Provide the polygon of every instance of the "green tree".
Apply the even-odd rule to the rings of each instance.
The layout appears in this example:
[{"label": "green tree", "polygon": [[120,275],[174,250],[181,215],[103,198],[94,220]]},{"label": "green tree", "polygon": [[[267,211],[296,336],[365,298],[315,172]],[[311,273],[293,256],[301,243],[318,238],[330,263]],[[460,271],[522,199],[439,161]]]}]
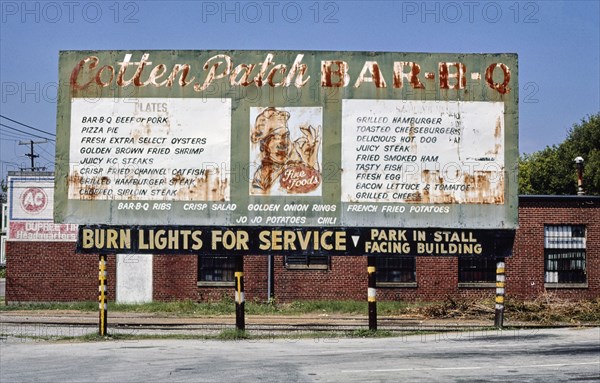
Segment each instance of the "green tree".
[{"label": "green tree", "polygon": [[523,154],[519,160],[519,194],[573,195],[577,193],[577,174],[574,159],[579,156],[584,157],[584,191],[590,195],[600,195],[600,112],[582,120],[580,124],[575,124],[568,132],[566,140],[558,145],[548,146],[544,149],[530,154]]}]

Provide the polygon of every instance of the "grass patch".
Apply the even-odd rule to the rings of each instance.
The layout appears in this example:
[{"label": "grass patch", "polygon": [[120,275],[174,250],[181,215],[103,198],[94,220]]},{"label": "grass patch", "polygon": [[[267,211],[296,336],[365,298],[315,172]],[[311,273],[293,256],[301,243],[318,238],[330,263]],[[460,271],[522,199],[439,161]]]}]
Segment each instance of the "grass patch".
[{"label": "grass patch", "polygon": [[98,302],[84,301],[82,302],[53,302],[31,303],[22,303],[6,305],[0,306],[0,311],[32,310],[70,310],[86,312],[89,311],[98,311]]},{"label": "grass patch", "polygon": [[[103,342],[134,342],[142,340],[189,340],[212,341],[249,341],[251,342],[263,340],[273,341],[278,339],[293,342],[304,339],[311,339],[316,341],[333,342],[337,339],[358,338],[378,338],[395,337],[400,336],[400,333],[384,330],[370,331],[372,330],[334,331],[314,331],[282,334],[261,332],[253,334],[249,332],[235,329],[226,329],[215,335],[199,334],[146,334],[124,333],[110,333],[104,336],[100,336],[97,332],[91,332],[87,334],[75,336],[53,335],[42,336],[38,335],[20,335],[0,334],[3,338],[9,336],[21,339],[37,342],[41,341],[50,342],[68,343]],[[408,334],[402,333],[403,337]]]},{"label": "grass patch", "polygon": [[348,336],[354,338],[375,338],[392,337],[397,335],[395,333],[387,330],[377,330],[361,329],[348,332]]},{"label": "grass patch", "polygon": [[250,334],[243,330],[233,329],[227,329],[219,333],[216,339],[221,340],[246,340],[251,338]]},{"label": "grass patch", "polygon": [[97,333],[91,333],[83,336],[73,337],[64,337],[56,339],[57,341],[70,342],[108,342],[112,341],[123,342],[132,342],[149,339],[156,339],[189,340],[208,340],[215,337],[204,335],[182,334],[121,334],[117,333],[113,334],[109,334],[105,336],[101,336]]},{"label": "grass patch", "polygon": [[155,302],[140,304],[127,304],[109,303],[109,310],[120,312],[147,313],[156,313],[169,314],[181,316],[189,316],[224,315],[235,314],[235,305],[233,301],[223,300],[214,302],[202,303],[194,302],[190,300],[184,300],[182,301],[160,302]]},{"label": "grass patch", "polygon": [[[249,314],[276,314],[291,315],[314,314],[326,314],[328,315],[341,314],[362,315],[368,312],[368,303],[365,301],[343,300],[345,301],[327,300],[316,300],[314,301],[295,301],[290,303],[280,304],[274,303],[270,304],[254,303],[246,304],[246,312]],[[403,302],[377,302],[377,310],[379,315],[397,315],[403,313],[411,304]]]},{"label": "grass patch", "polygon": [[[183,301],[161,302],[155,302],[140,304],[122,304],[111,302],[108,303],[108,310],[115,312],[146,313],[169,314],[180,316],[226,315],[235,313],[235,306],[233,302],[221,301],[210,303],[199,303],[188,300]],[[31,310],[45,310],[54,311],[69,310],[87,312],[98,311],[98,303],[94,301],[86,301],[82,302],[53,302],[31,303],[20,303],[0,306],[0,311]]]},{"label": "grass patch", "polygon": [[[353,314],[360,315],[368,313],[368,303],[361,301],[328,301],[298,301],[290,303],[280,303],[245,302],[245,311],[246,315],[291,315],[314,314]],[[140,304],[121,304],[109,302],[108,307],[109,311],[119,312],[168,314],[178,316],[208,316],[231,315],[235,314],[235,304],[233,300],[226,298],[219,301],[200,303],[189,300],[165,302],[155,302]],[[87,311],[98,311],[98,304],[94,302],[74,302],[70,303],[51,302],[47,303],[25,303],[0,306],[0,311],[21,310],[64,310]],[[399,315],[415,305],[401,302],[378,302],[378,315]]]},{"label": "grass patch", "polygon": [[[546,295],[532,301],[525,301],[508,298],[505,305],[505,318],[514,321],[535,322],[541,324],[566,323],[600,323],[600,298],[593,300],[569,301]],[[419,302],[415,303],[397,302],[377,302],[377,311],[379,316],[408,316],[429,319],[463,319],[494,320],[494,300],[460,300],[449,298],[441,302]],[[368,315],[368,303],[363,301],[325,301],[299,301],[288,303],[269,303],[246,301],[245,306],[245,315],[271,315],[296,316],[308,314],[329,315]],[[158,314],[187,317],[235,315],[235,304],[231,298],[225,298],[218,301],[200,303],[189,300],[166,302],[155,302],[143,304],[119,304],[110,301],[108,307],[109,312],[124,312]],[[0,305],[0,311],[23,310],[66,310],[88,312],[98,312],[98,302],[91,302],[55,303],[32,303]]]}]

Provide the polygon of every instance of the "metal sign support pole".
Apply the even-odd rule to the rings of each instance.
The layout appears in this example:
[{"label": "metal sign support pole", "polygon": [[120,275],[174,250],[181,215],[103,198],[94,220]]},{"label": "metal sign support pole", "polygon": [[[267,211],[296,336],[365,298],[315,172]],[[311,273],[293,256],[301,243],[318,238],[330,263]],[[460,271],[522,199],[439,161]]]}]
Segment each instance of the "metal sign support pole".
[{"label": "metal sign support pole", "polygon": [[271,253],[268,256],[268,267],[267,265],[268,271],[267,302],[272,304],[274,297],[274,257]]},{"label": "metal sign support pole", "polygon": [[107,330],[107,294],[108,296],[107,287],[107,282],[106,259],[106,255],[102,254],[99,257],[99,336],[106,336]]},{"label": "metal sign support pole", "polygon": [[376,285],[376,269],[375,264],[376,264],[374,256],[367,256],[367,260],[368,268],[367,266],[368,276],[368,301],[369,323],[369,330],[376,331],[377,329],[377,305],[376,292],[377,294]]},{"label": "metal sign support pole", "polygon": [[502,259],[497,261],[496,278],[496,287],[495,310],[495,322],[494,326],[498,328],[502,328],[504,319],[504,307],[505,285],[505,266],[504,259]]},{"label": "metal sign support pole", "polygon": [[235,275],[235,292],[236,314],[236,329],[241,331],[245,331],[245,320],[244,305],[245,305],[243,269],[243,255],[238,255],[240,256],[236,256],[234,277]]}]

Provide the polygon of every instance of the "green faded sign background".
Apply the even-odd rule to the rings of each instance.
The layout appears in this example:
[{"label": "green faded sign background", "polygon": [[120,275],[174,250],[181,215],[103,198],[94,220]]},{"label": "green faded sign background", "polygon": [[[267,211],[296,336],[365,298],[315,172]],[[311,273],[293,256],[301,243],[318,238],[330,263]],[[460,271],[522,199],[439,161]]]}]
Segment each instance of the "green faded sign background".
[{"label": "green faded sign background", "polygon": [[[59,72],[60,83],[57,120],[55,218],[57,222],[85,224],[146,225],[331,226],[424,227],[511,229],[517,226],[518,95],[518,64],[516,54],[446,54],[379,52],[274,51],[66,51],[60,53]],[[193,184],[195,193],[177,191],[176,195],[117,195],[114,177],[105,174],[109,159],[115,160],[114,149],[124,145],[114,144],[110,153],[81,154],[78,145],[90,148],[112,147],[107,143],[98,143],[102,137],[111,139],[105,123],[103,132],[81,132],[84,126],[97,125],[82,123],[80,116],[102,110],[104,117],[117,118],[124,102],[154,101],[160,116],[160,104],[179,105],[185,99],[220,100],[230,109],[229,116],[218,115],[216,120],[230,124],[229,131],[218,132],[212,127],[204,127],[209,139],[202,147],[214,157],[227,156],[229,161],[221,170],[220,193],[198,192],[199,184]],[[426,134],[437,140],[420,153],[415,141],[398,148],[401,155],[419,154],[417,158],[401,157],[395,169],[381,174],[384,165],[394,163],[382,161],[384,143],[368,143],[381,147],[361,146],[358,136],[348,134],[355,126],[343,127],[343,121],[356,123],[355,114],[371,118],[369,126],[381,126],[382,110],[391,116],[388,100],[397,101],[397,106],[409,105],[419,119],[445,107],[460,111],[463,105],[483,105],[465,109],[473,111],[469,121],[477,121],[477,111],[503,110],[502,121],[495,125],[456,127],[452,134]],[[302,113],[313,128],[319,128],[316,149],[316,172],[310,166],[309,154],[291,157],[285,167],[290,176],[282,182],[283,174],[265,191],[252,186],[259,166],[266,167],[266,161],[255,165],[267,136],[281,131],[270,122],[289,121]],[[460,178],[469,191],[454,191],[439,174],[420,181],[405,181],[405,171],[413,166],[420,169],[419,177],[451,158],[454,147],[469,153],[478,145],[448,142],[454,138],[469,137],[475,143],[479,133],[483,137],[502,137],[495,153],[481,155],[473,159],[480,164],[501,162],[500,180],[495,185],[471,175]],[[175,148],[161,134],[176,138],[176,132],[156,133],[158,125],[147,124],[131,130],[128,134],[138,140],[159,139],[145,147],[137,162],[152,162],[151,167],[180,166],[191,158],[164,153]],[[102,188],[115,188],[113,195],[80,194],[80,183],[87,179],[105,183]],[[290,124],[288,145],[297,140],[299,148],[313,132]],[[174,122],[180,117],[181,137],[193,136],[185,122],[203,117],[187,110],[184,116],[171,116]],[[103,161],[103,172],[86,176],[79,174],[87,165],[82,162]],[[383,190],[394,184],[383,177],[403,179],[395,186],[409,190],[394,197]],[[170,182],[177,176],[167,171],[154,177]],[[395,134],[365,131],[360,136],[377,135],[389,138]],[[361,100],[347,104],[362,110],[342,110],[345,100]],[[256,122],[264,111],[265,127],[258,127]],[[344,171],[350,186],[342,191]],[[364,164],[381,164],[379,169],[365,168]],[[137,185],[131,193],[137,193],[146,186]],[[410,137],[412,133],[405,131],[395,136]],[[430,192],[423,187],[429,182],[434,190]],[[484,144],[494,144],[490,140],[482,138]],[[500,126],[502,135],[492,131]],[[150,145],[156,154],[148,153]]]}]

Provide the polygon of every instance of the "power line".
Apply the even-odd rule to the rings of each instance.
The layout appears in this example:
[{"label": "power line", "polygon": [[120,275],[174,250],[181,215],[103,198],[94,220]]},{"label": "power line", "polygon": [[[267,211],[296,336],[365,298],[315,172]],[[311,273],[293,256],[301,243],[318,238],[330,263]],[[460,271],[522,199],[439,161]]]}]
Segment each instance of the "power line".
[{"label": "power line", "polygon": [[19,165],[18,163],[10,161],[0,160],[0,163],[6,164]]},{"label": "power line", "polygon": [[[47,158],[47,157],[40,153],[39,156],[40,158],[50,162],[54,162],[54,160],[51,160]],[[42,148],[40,147],[42,146],[38,146],[38,149]],[[38,152],[39,154],[39,151]]]},{"label": "power line", "polygon": [[1,117],[19,125],[23,126],[36,131],[49,135],[56,137],[56,135],[52,133],[47,132],[42,130],[20,122],[0,114],[0,118]]},{"label": "power line", "polygon": [[47,154],[52,157],[55,157],[55,152],[54,154],[49,152],[42,147],[44,146],[39,146],[38,148]]},{"label": "power line", "polygon": [[[39,160],[43,160],[46,161],[46,164],[44,164],[48,166],[43,166],[43,168],[53,167],[55,164],[55,163],[54,159],[51,159],[47,157],[38,151]],[[42,146],[40,145],[36,148],[41,149],[42,149]],[[53,158],[51,154],[44,150],[44,152],[48,153],[51,157],[52,158]],[[28,156],[27,153],[26,156]],[[38,168],[40,168],[39,165]]]},{"label": "power line", "polygon": [[7,132],[0,129],[0,133],[1,133],[0,137],[0,141],[15,141],[15,142],[19,139],[20,139],[27,138],[21,135],[16,135],[12,133]]},{"label": "power line", "polygon": [[0,126],[25,134],[29,136],[32,136],[37,138],[46,139],[50,141],[54,141],[56,140],[40,136],[30,133],[14,128],[1,123],[0,122]]}]

